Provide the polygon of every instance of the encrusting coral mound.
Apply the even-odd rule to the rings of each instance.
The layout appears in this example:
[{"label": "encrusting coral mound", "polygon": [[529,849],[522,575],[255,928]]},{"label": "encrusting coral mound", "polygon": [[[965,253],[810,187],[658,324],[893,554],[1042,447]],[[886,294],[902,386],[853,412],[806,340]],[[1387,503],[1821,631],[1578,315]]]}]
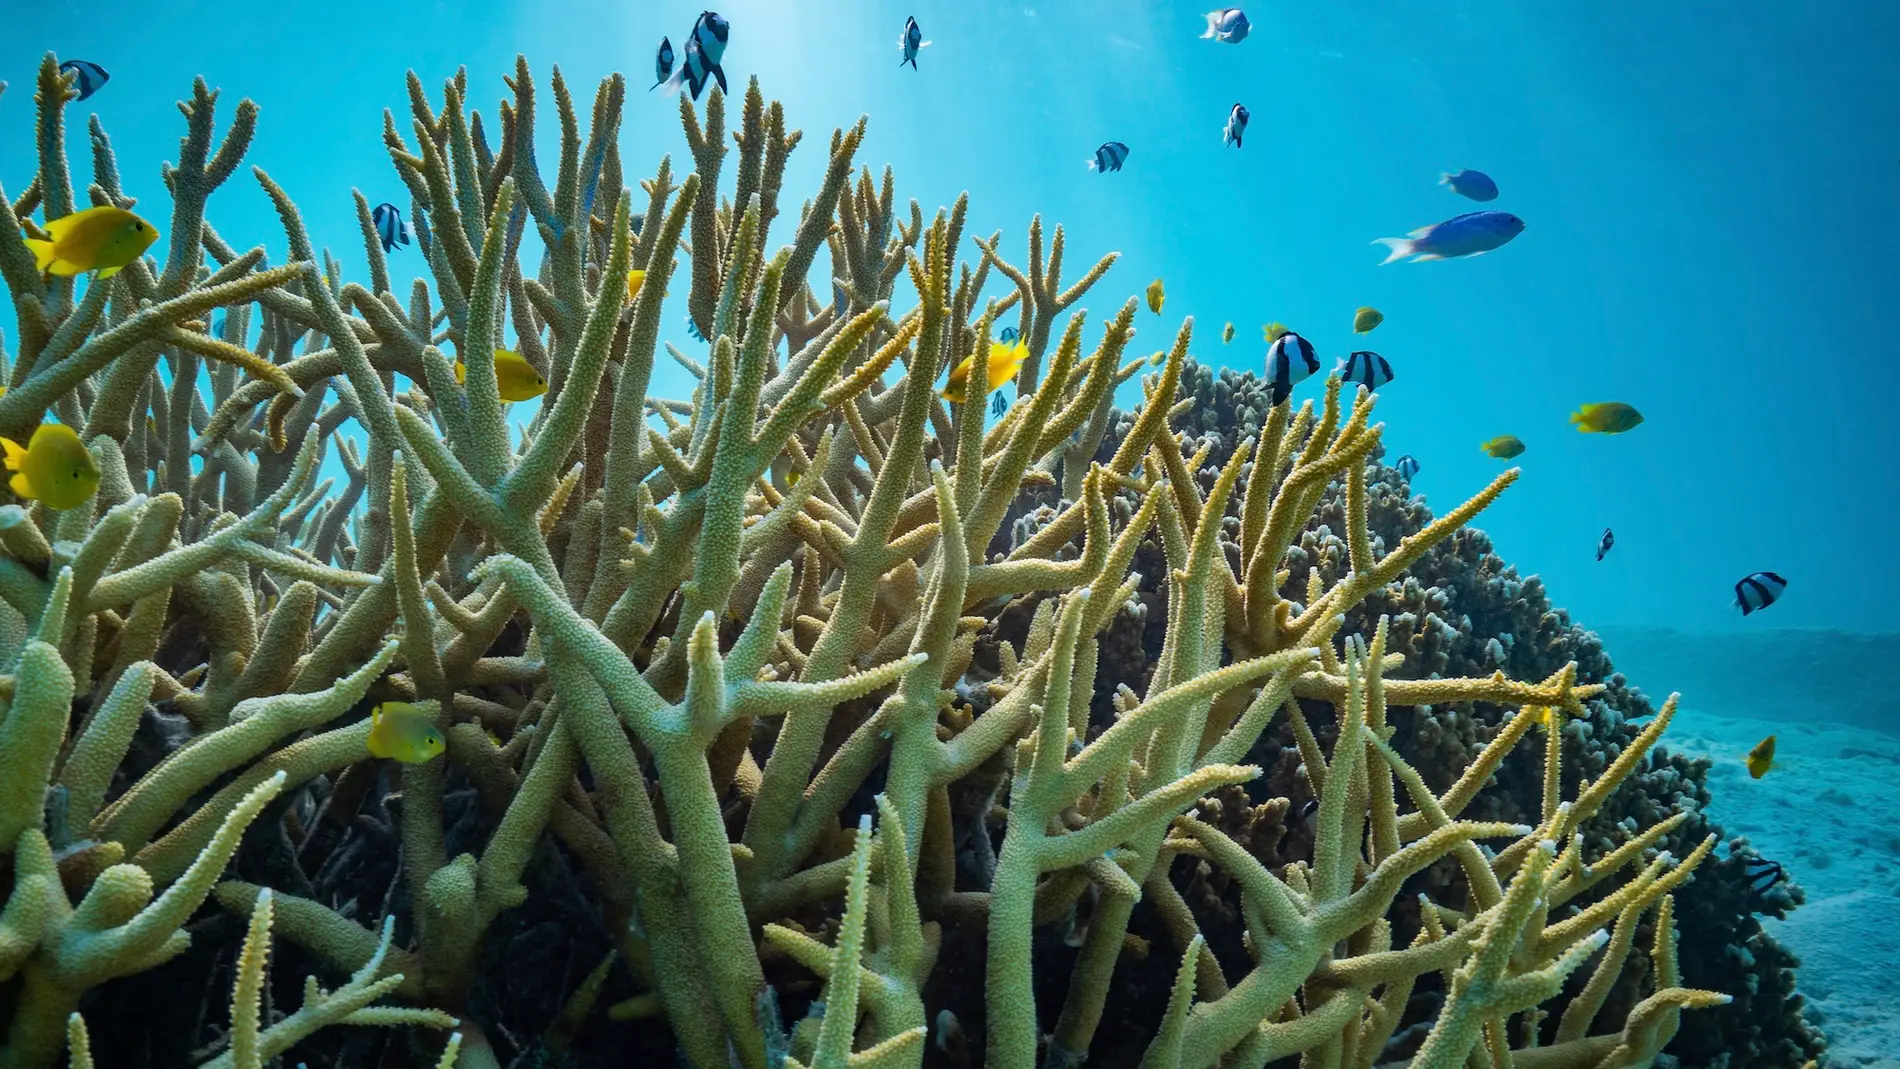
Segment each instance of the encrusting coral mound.
[{"label": "encrusting coral mound", "polygon": [[[1110,410],[1114,387],[1135,376],[1133,297],[1094,334],[1076,306],[1114,260],[1063,286],[1064,234],[1030,223],[1026,270],[1005,260],[999,234],[965,241],[966,201],[928,218],[855,162],[865,123],[833,133],[822,186],[775,248],[784,164],[802,140],[753,84],[729,133],[721,95],[680,103],[694,169],[623,186],[620,76],[602,81],[586,128],[558,71],[551,80],[561,148],[550,188],[533,152],[542,98],[524,60],[495,118],[469,111],[463,74],[435,105],[412,74],[410,136],[385,123],[428,275],[398,294],[365,197],[355,198],[371,277],[359,284],[315,248],[288,190],[253,170],[283,220],[291,263],[236,249],[205,219],[206,198],[236,173],[258,117],[247,101],[218,140],[215,93],[199,82],[189,101],[162,252],[107,278],[41,277],[25,242],[81,203],[137,208],[94,119],[92,181],[80,195],[64,150],[68,87],[49,55],[39,74],[39,173],[0,207],[0,267],[18,317],[0,433],[22,442],[44,421],[75,428],[101,474],[96,496],[64,512],[30,499],[0,507],[0,1011],[4,1069],[75,1065],[608,1065],[643,1056],[701,1068],[1100,1065],[1603,1069],[1649,1066],[1690,1012],[1731,998],[1684,983],[1673,926],[1679,893],[1715,844],[1656,849],[1684,818],[1663,813],[1616,845],[1583,831],[1648,763],[1674,705],[1580,777],[1572,721],[1603,691],[1568,663],[1540,677],[1408,678],[1392,620],[1364,608],[1399,596],[1413,567],[1506,489],[1515,473],[1387,547],[1368,530],[1368,480],[1382,435],[1365,392],[1272,411],[1216,465],[1177,435],[1193,323],[1183,323],[1126,426]],[[692,333],[708,345],[689,402],[650,396],[664,294],[684,253]],[[1400,714],[1472,701],[1509,710],[1498,730],[1448,768],[1407,750]],[[1013,408],[985,427],[990,382],[947,405],[936,382],[967,357],[978,371],[1005,316],[1028,344]],[[372,756],[373,708],[409,702],[447,743],[443,756],[397,762]],[[486,353],[507,344],[548,384],[538,412],[518,435]],[[1495,776],[1542,776],[1538,802],[1518,820],[1479,819]],[[1340,566],[1305,567],[1316,509],[1344,500]],[[1148,605],[1163,606],[1158,657],[1132,674],[1120,660]],[[1142,1044],[1098,1041],[1105,1021],[1142,1021]],[[1265,780],[1289,728],[1297,775]],[[330,454],[349,481],[319,481]],[[1158,980],[1131,1002],[1127,977]]]}]

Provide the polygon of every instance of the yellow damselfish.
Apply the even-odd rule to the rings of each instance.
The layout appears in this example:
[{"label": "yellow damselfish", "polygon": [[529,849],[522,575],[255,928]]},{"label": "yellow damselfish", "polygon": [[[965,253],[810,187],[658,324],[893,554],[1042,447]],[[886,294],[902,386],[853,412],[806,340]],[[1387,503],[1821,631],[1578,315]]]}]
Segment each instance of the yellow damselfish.
[{"label": "yellow damselfish", "polygon": [[1222,334],[1222,340],[1223,344],[1230,344],[1235,334],[1235,328],[1233,323],[1230,321],[1225,324]]},{"label": "yellow damselfish", "polygon": [[[639,269],[633,269],[628,271],[627,280],[628,301],[632,302],[636,299],[643,285],[647,272]],[[662,295],[670,297],[670,292]]]},{"label": "yellow damselfish", "polygon": [[150,223],[130,212],[113,206],[97,206],[49,221],[43,228],[49,239],[26,238],[25,243],[34,253],[38,271],[58,276],[72,276],[96,270],[100,279],[108,278],[139,258],[160,236]]},{"label": "yellow damselfish", "polygon": [[1509,435],[1504,435],[1492,439],[1482,444],[1481,449],[1490,456],[1499,459],[1510,459],[1518,456],[1525,452],[1526,446],[1519,438]]},{"label": "yellow damselfish", "polygon": [[[1027,345],[1021,342],[1012,345],[993,341],[988,358],[988,387],[994,388],[1014,378],[1028,355]],[[966,387],[974,365],[974,353],[953,368],[940,394],[946,399],[959,404],[966,400]]]},{"label": "yellow damselfish", "polygon": [[1282,323],[1276,321],[1263,326],[1263,336],[1265,341],[1270,344],[1291,331]]},{"label": "yellow damselfish", "polygon": [[1371,307],[1365,306],[1356,310],[1353,325],[1354,333],[1359,334],[1370,332],[1382,323],[1384,318],[1382,313]]},{"label": "yellow damselfish", "polygon": [[1147,305],[1154,314],[1160,314],[1165,300],[1165,291],[1162,279],[1157,278],[1146,289]]},{"label": "yellow damselfish", "polygon": [[391,701],[378,704],[372,711],[367,746],[373,756],[413,764],[425,763],[445,751],[445,740],[429,717],[409,702]]},{"label": "yellow damselfish", "polygon": [[1617,434],[1630,430],[1643,422],[1645,418],[1633,406],[1620,402],[1602,402],[1581,405],[1578,411],[1569,415],[1570,422],[1576,425],[1580,432]]},{"label": "yellow damselfish", "polygon": [[1752,778],[1759,779],[1775,766],[1773,762],[1777,737],[1772,733],[1751,749],[1745,760],[1746,766]]},{"label": "yellow damselfish", "polygon": [[51,422],[37,427],[25,448],[10,439],[0,438],[6,470],[14,472],[8,485],[20,498],[41,500],[50,508],[61,510],[74,508],[92,497],[100,485],[100,470],[72,427]]},{"label": "yellow damselfish", "polygon": [[[495,349],[495,368],[500,399],[509,402],[526,401],[546,393],[547,383],[533,366],[515,351]],[[458,385],[465,383],[466,367],[459,358],[453,367]]]}]

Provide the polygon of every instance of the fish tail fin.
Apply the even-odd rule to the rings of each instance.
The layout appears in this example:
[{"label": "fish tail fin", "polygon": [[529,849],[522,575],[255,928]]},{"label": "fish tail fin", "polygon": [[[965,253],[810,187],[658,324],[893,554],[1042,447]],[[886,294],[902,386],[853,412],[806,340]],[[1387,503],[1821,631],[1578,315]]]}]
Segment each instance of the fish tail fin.
[{"label": "fish tail fin", "polygon": [[1091,158],[1086,161],[1086,166],[1089,170],[1094,171],[1099,170],[1098,162],[1095,159]]},{"label": "fish tail fin", "polygon": [[1588,433],[1593,429],[1588,425],[1585,411],[1581,409],[1570,414],[1568,418],[1570,423],[1574,424],[1579,432]]},{"label": "fish tail fin", "polygon": [[1390,250],[1386,258],[1381,262],[1381,266],[1403,260],[1416,254],[1417,250],[1415,241],[1407,238],[1387,238],[1374,239],[1373,245],[1384,245]]},{"label": "fish tail fin", "polygon": [[1448,172],[1441,172],[1441,176],[1439,180],[1438,184],[1447,186],[1451,186],[1454,176]]},{"label": "fish tail fin", "polygon": [[1219,30],[1219,22],[1223,12],[1218,10],[1205,14],[1208,29],[1201,35],[1201,39],[1211,39],[1217,37]]},{"label": "fish tail fin", "polygon": [[658,87],[663,87],[666,95],[676,95],[687,82],[689,63],[682,60],[679,66],[670,76],[658,83]]},{"label": "fish tail fin", "polygon": [[50,270],[56,259],[53,242],[49,240],[27,238],[24,243],[34,253],[36,268],[40,273],[45,274]]}]

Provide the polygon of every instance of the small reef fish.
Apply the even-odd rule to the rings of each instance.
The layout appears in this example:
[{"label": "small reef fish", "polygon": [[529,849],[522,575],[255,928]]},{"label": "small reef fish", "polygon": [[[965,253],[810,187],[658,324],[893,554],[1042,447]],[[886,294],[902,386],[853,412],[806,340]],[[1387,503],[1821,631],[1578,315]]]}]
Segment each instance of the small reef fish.
[{"label": "small reef fish", "polygon": [[1236,8],[1214,10],[1206,14],[1207,30],[1201,35],[1201,39],[1214,39],[1223,43],[1237,44],[1245,40],[1251,29],[1250,21],[1242,9]]},{"label": "small reef fish", "polygon": [[1270,344],[1290,330],[1282,324],[1276,321],[1263,325],[1263,339]]},{"label": "small reef fish", "polygon": [[148,222],[126,210],[111,206],[98,206],[50,220],[43,228],[49,239],[25,238],[25,244],[34,252],[37,269],[44,274],[71,276],[97,269],[99,279],[108,278],[139,258],[159,237],[158,231]]},{"label": "small reef fish", "polygon": [[1117,141],[1109,141],[1102,144],[1096,151],[1093,158],[1087,162],[1088,169],[1103,173],[1120,170],[1129,153],[1128,145]]},{"label": "small reef fish", "polygon": [[[988,383],[993,386],[1013,379],[1028,356],[1027,345],[1019,342],[1012,346],[998,342],[991,345],[988,360]],[[958,403],[965,402],[967,386],[974,364],[974,353],[959,363],[951,372],[945,386],[940,392],[945,399]]]},{"label": "small reef fish", "polygon": [[999,418],[1004,415],[1008,407],[1003,393],[999,390],[993,395],[990,407],[992,416]]},{"label": "small reef fish", "polygon": [[1468,169],[1464,169],[1454,173],[1445,173],[1441,175],[1440,184],[1448,187],[1451,191],[1474,201],[1487,202],[1496,199],[1499,192],[1496,183],[1487,175],[1479,171]]},{"label": "small reef fish", "polygon": [[[627,280],[627,293],[629,302],[636,300],[643,286],[647,272],[639,269],[633,269],[628,271]],[[669,293],[662,296],[670,296]]]},{"label": "small reef fish", "polygon": [[1787,581],[1777,573],[1769,571],[1757,571],[1735,583],[1735,604],[1740,607],[1744,616],[1772,605],[1786,589]]},{"label": "small reef fish", "polygon": [[1368,333],[1383,323],[1384,317],[1379,311],[1369,306],[1365,306],[1356,310],[1353,322],[1353,329],[1355,334],[1361,334]]},{"label": "small reef fish", "polygon": [[672,74],[676,56],[669,37],[663,37],[657,51],[655,59],[656,82],[649,88],[649,92],[665,83]]},{"label": "small reef fish", "polygon": [[1519,438],[1509,435],[1504,435],[1492,439],[1482,444],[1481,449],[1489,456],[1499,459],[1511,459],[1523,454],[1527,448]]},{"label": "small reef fish", "polygon": [[411,243],[409,228],[402,218],[399,210],[393,203],[385,202],[373,208],[372,218],[378,237],[383,249],[386,253],[393,251],[399,245],[405,246]]},{"label": "small reef fish", "polygon": [[1344,382],[1363,386],[1368,390],[1374,390],[1393,381],[1394,376],[1389,362],[1377,353],[1370,351],[1354,351],[1346,358],[1342,359],[1335,370],[1340,373]]},{"label": "small reef fish", "polygon": [[998,335],[998,339],[1004,343],[1014,343],[1018,337],[1018,330],[1014,327],[1005,326]]},{"label": "small reef fish", "polygon": [[[1758,894],[1764,894],[1786,878],[1786,871],[1782,865],[1765,857],[1753,857],[1743,862],[1744,870],[1752,890]],[[1765,878],[1766,883],[1756,883]]]},{"label": "small reef fish", "polygon": [[[495,366],[499,397],[506,402],[526,401],[546,393],[547,383],[533,366],[515,351],[496,348],[494,352]],[[465,384],[466,365],[458,358],[454,367],[457,384]]]},{"label": "small reef fish", "polygon": [[72,509],[90,499],[99,487],[101,474],[94,460],[73,428],[64,424],[51,423],[38,426],[24,448],[10,439],[0,438],[0,447],[4,448],[4,469],[14,472],[8,486],[22,499],[39,500],[54,510]]},{"label": "small reef fish", "polygon": [[1525,707],[1525,711],[1532,717],[1533,726],[1542,731],[1549,731],[1555,721],[1556,711],[1552,706],[1533,705]]},{"label": "small reef fish", "polygon": [[1233,323],[1230,321],[1225,324],[1221,335],[1223,344],[1230,344],[1235,334],[1235,328]]},{"label": "small reef fish", "polygon": [[1229,117],[1223,129],[1223,143],[1232,145],[1237,148],[1243,147],[1242,140],[1247,126],[1250,120],[1250,112],[1243,104],[1235,103],[1230,111]]},{"label": "small reef fish", "polygon": [[77,92],[76,100],[82,102],[86,100],[106,84],[110,76],[104,68],[95,63],[85,60],[68,60],[59,65],[59,72],[72,76],[72,83]]},{"label": "small reef fish", "polygon": [[1441,223],[1415,230],[1404,238],[1378,238],[1372,244],[1384,244],[1391,250],[1382,265],[1410,258],[1415,262],[1475,256],[1499,248],[1513,239],[1525,229],[1523,221],[1510,213],[1498,211],[1481,211],[1463,214]]},{"label": "small reef fish", "polygon": [[669,94],[678,92],[681,87],[687,88],[695,101],[701,96],[709,77],[716,81],[722,93],[729,92],[726,76],[720,65],[728,42],[730,29],[728,21],[713,11],[704,11],[696,20],[684,46],[684,57],[679,67],[664,83]]},{"label": "small reef fish", "polygon": [[1632,406],[1620,402],[1585,403],[1568,418],[1580,432],[1616,434],[1631,430],[1644,421],[1644,417]]},{"label": "small reef fish", "polygon": [[915,70],[917,69],[916,58],[919,50],[930,45],[930,41],[923,39],[921,30],[914,16],[908,16],[898,42],[898,48],[901,54],[900,66],[907,63]]},{"label": "small reef fish", "polygon": [[1420,469],[1420,464],[1412,455],[1406,454],[1398,458],[1395,466],[1402,478],[1409,482],[1417,475]]},{"label": "small reef fish", "polygon": [[1284,330],[1272,342],[1265,361],[1265,377],[1270,385],[1270,401],[1274,406],[1287,401],[1293,387],[1319,370],[1319,361],[1313,346],[1298,334]]},{"label": "small reef fish", "polygon": [[1165,291],[1162,279],[1156,278],[1146,289],[1146,302],[1151,311],[1156,314],[1161,313],[1165,299]]},{"label": "small reef fish", "polygon": [[686,327],[688,335],[698,341],[703,342],[708,341],[706,337],[690,314],[686,318]]},{"label": "small reef fish", "polygon": [[1596,554],[1596,561],[1601,562],[1614,544],[1614,538],[1613,531],[1607,526],[1600,539]]},{"label": "small reef fish", "polygon": [[1773,762],[1776,745],[1776,735],[1770,734],[1749,751],[1744,763],[1753,779],[1760,779],[1775,766]]},{"label": "small reef fish", "polygon": [[427,716],[410,703],[399,701],[382,702],[372,710],[367,746],[371,755],[409,764],[426,763],[442,753],[446,747],[443,736]]}]

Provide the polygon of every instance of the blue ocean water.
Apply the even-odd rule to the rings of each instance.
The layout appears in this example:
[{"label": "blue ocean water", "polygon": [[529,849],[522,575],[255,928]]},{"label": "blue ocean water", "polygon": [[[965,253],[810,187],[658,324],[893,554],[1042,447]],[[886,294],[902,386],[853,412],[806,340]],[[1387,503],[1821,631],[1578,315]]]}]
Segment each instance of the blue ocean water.
[{"label": "blue ocean water", "polygon": [[[1326,369],[1350,348],[1371,347],[1391,359],[1398,379],[1380,393],[1389,459],[1411,452],[1423,465],[1414,485],[1442,509],[1463,499],[1501,469],[1477,444],[1501,433],[1524,439],[1523,478],[1480,522],[1523,573],[1537,572],[1582,622],[1724,629],[1766,625],[1886,630],[1900,555],[1882,551],[1896,527],[1900,427],[1888,318],[1900,302],[1890,251],[1900,227],[1900,9],[1890,4],[1374,2],[1253,5],[1251,38],[1236,46],[1201,39],[1203,0],[839,3],[740,0],[720,5],[733,27],[725,65],[737,83],[754,74],[807,134],[786,183],[793,196],[815,187],[829,130],[870,114],[862,162],[895,167],[899,193],[931,209],[971,192],[971,234],[998,230],[1018,260],[1031,214],[1066,227],[1071,275],[1111,249],[1123,257],[1089,301],[1096,322],[1157,276],[1167,280],[1165,315],[1142,314],[1135,349],[1165,348],[1184,315],[1196,318],[1194,354],[1205,362],[1259,368],[1262,323],[1282,320],[1317,343]],[[315,239],[360,274],[363,262],[349,191],[408,204],[381,142],[383,108],[408,132],[406,70],[432,92],[466,64],[474,102],[492,111],[519,52],[543,80],[557,63],[584,104],[605,73],[629,74],[622,149],[632,178],[649,173],[662,154],[687,159],[674,99],[646,90],[660,36],[681,47],[698,5],[596,2],[483,5],[335,0],[246,5],[49,1],[20,8],[0,48],[0,182],[17,194],[31,172],[32,74],[45,48],[103,64],[113,81],[88,103],[112,136],[130,192],[162,199],[158,163],[174,154],[191,75],[263,108],[251,156],[296,198]],[[1402,234],[1476,206],[1436,183],[1441,170],[1487,171],[1528,230],[1503,250],[1467,261],[1382,266],[1373,238]],[[230,241],[284,255],[284,237],[258,187],[240,176],[212,201],[213,218]],[[1578,435],[1565,420],[1579,402],[1634,403],[1648,422],[1623,437]],[[1743,621],[1729,605],[1735,580],[1760,568],[1786,574],[1790,591],[1770,614]],[[931,40],[916,71],[897,66],[896,37],[911,13]],[[1096,175],[1083,162],[1109,138],[1131,146],[1123,172]],[[1245,148],[1223,148],[1219,130],[1237,100],[1253,112]],[[1352,310],[1369,303],[1388,316],[1375,334],[1353,341]],[[1606,525],[1618,544],[1601,565],[1593,551]],[[687,391],[683,374],[668,365],[655,386]],[[422,273],[414,248],[397,255],[396,272]]]},{"label": "blue ocean water", "polygon": [[[1398,373],[1380,397],[1389,460],[1410,452],[1423,466],[1413,485],[1442,510],[1471,495],[1506,465],[1478,452],[1481,440],[1512,433],[1527,442],[1519,483],[1477,521],[1523,574],[1537,573],[1578,622],[1654,637],[1658,628],[1720,634],[1794,627],[1890,632],[1900,556],[1889,548],[1900,519],[1900,434],[1891,318],[1900,307],[1900,63],[1900,6],[1856,0],[1667,4],[1364,0],[1249,5],[1253,35],[1237,47],[1200,39],[1206,0],[915,0],[893,3],[729,0],[718,5],[733,27],[725,64],[738,89],[753,74],[807,136],[787,174],[788,210],[817,183],[831,129],[871,116],[861,163],[895,168],[898,191],[930,211],[970,192],[972,234],[1002,231],[1006,255],[1021,263],[1030,216],[1065,226],[1070,278],[1109,250],[1122,259],[1087,302],[1095,324],[1158,276],[1167,284],[1165,315],[1140,314],[1136,352],[1165,348],[1190,314],[1201,361],[1258,370],[1262,323],[1281,320],[1317,343],[1326,369],[1353,347],[1379,350]],[[680,49],[699,5],[664,2],[434,3],[294,0],[260,5],[43,0],[9,11],[0,64],[0,186],[16,198],[34,169],[32,77],[44,50],[103,64],[113,80],[87,104],[110,132],[129,192],[162,205],[161,161],[174,157],[193,74],[222,89],[221,120],[243,96],[263,108],[250,157],[296,198],[313,237],[360,277],[364,263],[349,190],[407,205],[381,139],[384,108],[410,140],[405,70],[432,94],[465,64],[474,102],[491,115],[520,52],[544,88],[555,63],[584,104],[601,76],[625,70],[629,85],[621,145],[630,181],[649,174],[663,154],[689,167],[675,99],[646,90],[661,35]],[[1471,261],[1383,266],[1372,243],[1475,208],[1436,183],[1440,172],[1468,167],[1490,173],[1528,230],[1504,249]],[[228,241],[285,259],[283,232],[257,184],[241,176],[215,195],[209,213]],[[1729,681],[1772,670],[1774,699],[1744,716],[1802,715],[1800,660],[1697,662]],[[1579,402],[1634,403],[1648,421],[1622,437],[1578,435],[1565,420]],[[1783,601],[1745,620],[1729,605],[1735,580],[1761,568],[1789,577]],[[1652,695],[1685,685],[1667,657],[1611,646]],[[1877,695],[1877,657],[1825,662],[1844,695]],[[896,37],[908,14],[932,41],[914,70],[897,67]],[[1121,173],[1096,175],[1083,162],[1110,138],[1131,148]],[[1223,148],[1219,130],[1235,101],[1253,113],[1244,149]],[[1349,334],[1355,307],[1377,306],[1387,321],[1364,340]],[[1749,723],[1709,748],[1730,762],[1759,728]],[[698,353],[684,332],[683,286],[676,286],[670,341]],[[654,392],[685,396],[687,375],[663,364]],[[1856,887],[1892,884],[1887,870],[1854,868]],[[392,264],[399,278],[423,272],[413,245]],[[1594,550],[1606,525],[1617,545],[1600,564]],[[1847,698],[1863,727],[1874,699]],[[550,153],[558,130],[548,109],[541,130]]]}]

